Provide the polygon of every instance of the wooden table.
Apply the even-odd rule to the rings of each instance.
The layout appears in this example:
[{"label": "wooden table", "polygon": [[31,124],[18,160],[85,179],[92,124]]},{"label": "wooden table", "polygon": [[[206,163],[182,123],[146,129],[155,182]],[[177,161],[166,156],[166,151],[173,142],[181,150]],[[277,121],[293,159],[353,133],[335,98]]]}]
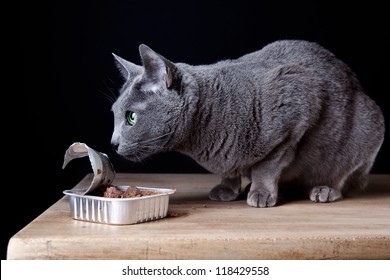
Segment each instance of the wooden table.
[{"label": "wooden table", "polygon": [[[390,175],[371,175],[369,188],[364,192],[354,192],[342,201],[323,204],[313,203],[307,199],[287,200],[273,208],[254,208],[247,206],[245,199],[232,202],[216,202],[208,200],[208,192],[220,179],[210,174],[117,174],[115,180],[116,184],[134,184],[151,187],[174,188],[178,191],[170,197],[169,212],[178,214],[154,221],[130,225],[109,225],[73,220],[70,216],[68,197],[62,198],[11,238],[9,242],[7,259],[390,259]],[[92,178],[92,174],[88,174],[76,187],[87,186]]]}]

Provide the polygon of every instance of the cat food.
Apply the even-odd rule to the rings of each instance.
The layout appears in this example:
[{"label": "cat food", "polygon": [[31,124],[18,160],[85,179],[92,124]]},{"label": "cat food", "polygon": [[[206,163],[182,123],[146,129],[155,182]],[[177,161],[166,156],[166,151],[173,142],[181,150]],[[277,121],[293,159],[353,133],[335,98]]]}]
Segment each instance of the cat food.
[{"label": "cat food", "polygon": [[91,222],[122,225],[129,224],[133,224],[155,220],[163,218],[167,216],[169,203],[169,195],[174,193],[176,189],[150,188],[136,186],[115,186],[111,185],[105,188],[98,188],[92,193],[84,195],[85,189],[73,189],[64,191],[64,194],[68,196],[71,212],[71,216],[73,219]]},{"label": "cat food", "polygon": [[[153,190],[145,189],[141,189],[135,186],[122,186],[111,185],[107,186],[102,186],[98,188],[89,194],[92,196],[95,196],[109,198],[132,198],[141,197],[159,194],[160,192]],[[81,194],[83,193],[78,193]]]},{"label": "cat food", "polygon": [[146,196],[158,194],[158,192],[151,190],[141,190],[139,189],[135,186],[129,186],[125,191],[121,190],[116,186],[112,185],[105,188],[105,189],[102,196],[104,197],[113,198],[130,198]]},{"label": "cat food", "polygon": [[72,218],[78,220],[98,223],[122,225],[140,223],[160,219],[167,216],[169,203],[169,195],[175,193],[175,189],[152,188],[130,185],[116,185],[112,184],[115,176],[115,171],[107,155],[94,150],[83,143],[76,142],[69,147],[65,154],[63,167],[65,167],[69,161],[78,158],[88,156],[92,166],[94,176],[90,185],[80,188],[75,188],[62,192],[69,197],[69,202]]}]

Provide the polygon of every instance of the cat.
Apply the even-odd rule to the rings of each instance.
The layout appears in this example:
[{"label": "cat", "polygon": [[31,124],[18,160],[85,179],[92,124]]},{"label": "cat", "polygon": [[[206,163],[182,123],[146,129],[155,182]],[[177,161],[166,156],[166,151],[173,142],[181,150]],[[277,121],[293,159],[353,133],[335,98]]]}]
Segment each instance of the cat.
[{"label": "cat", "polygon": [[212,188],[208,195],[211,200],[222,201],[236,200],[241,192],[242,177],[247,176],[251,182],[246,198],[247,205],[254,207],[271,207],[277,205],[279,186],[284,184],[306,188],[308,197],[314,202],[330,202],[342,199],[349,187],[366,188],[370,171],[384,139],[384,117],[378,105],[365,94],[354,72],[331,52],[317,43],[303,40],[281,40],[270,43],[259,50],[234,59],[220,61],[214,64],[193,66],[185,63],[174,63],[142,43],[139,47],[142,67],[113,54],[115,63],[125,82],[119,90],[120,94],[113,104],[114,126],[111,142],[117,153],[131,161],[140,161],[151,155],[159,152],[176,151],[189,156],[210,172],[221,177],[220,183]]}]

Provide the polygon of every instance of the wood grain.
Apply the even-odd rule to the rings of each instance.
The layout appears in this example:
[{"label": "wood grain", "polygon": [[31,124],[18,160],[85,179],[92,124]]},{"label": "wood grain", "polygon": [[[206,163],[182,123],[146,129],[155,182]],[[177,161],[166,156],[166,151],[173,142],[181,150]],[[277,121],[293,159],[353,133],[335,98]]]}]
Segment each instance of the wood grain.
[{"label": "wood grain", "polygon": [[[371,175],[369,188],[365,191],[356,191],[351,193],[342,201],[322,204],[314,203],[305,198],[285,199],[276,207],[268,208],[254,208],[247,206],[245,199],[232,202],[216,202],[208,200],[208,192],[220,179],[212,174],[132,174],[118,173],[115,179],[115,184],[127,184],[151,187],[174,188],[178,191],[170,197],[168,218],[139,224],[117,226],[73,220],[70,216],[69,203],[65,196],[11,238],[8,246],[7,259],[390,259],[390,175],[380,174]],[[93,174],[89,174],[75,187],[88,186]]]}]

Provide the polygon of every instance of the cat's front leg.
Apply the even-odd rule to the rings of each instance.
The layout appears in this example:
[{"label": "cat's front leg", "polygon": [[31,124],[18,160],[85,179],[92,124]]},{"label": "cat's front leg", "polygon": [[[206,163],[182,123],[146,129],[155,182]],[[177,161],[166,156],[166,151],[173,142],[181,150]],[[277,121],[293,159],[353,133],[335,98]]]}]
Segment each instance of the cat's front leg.
[{"label": "cat's front leg", "polygon": [[[248,194],[247,199],[247,203],[249,206],[262,208],[275,206],[277,199],[278,194],[277,187],[273,182],[269,181],[270,182],[261,182],[257,184],[256,185],[252,183],[252,185],[251,189]],[[258,186],[260,185],[261,187]]]},{"label": "cat's front leg", "polygon": [[251,179],[252,179],[251,185],[247,197],[247,203],[249,206],[262,208],[275,206],[278,196],[278,188],[279,172],[271,172],[271,169],[269,169],[269,166],[264,166],[260,165],[254,166],[252,169]]},{"label": "cat's front leg", "polygon": [[217,185],[211,190],[209,194],[209,198],[212,200],[219,201],[232,201],[237,199],[240,193],[241,187],[241,177],[236,177],[232,178],[223,178],[220,184]]}]

